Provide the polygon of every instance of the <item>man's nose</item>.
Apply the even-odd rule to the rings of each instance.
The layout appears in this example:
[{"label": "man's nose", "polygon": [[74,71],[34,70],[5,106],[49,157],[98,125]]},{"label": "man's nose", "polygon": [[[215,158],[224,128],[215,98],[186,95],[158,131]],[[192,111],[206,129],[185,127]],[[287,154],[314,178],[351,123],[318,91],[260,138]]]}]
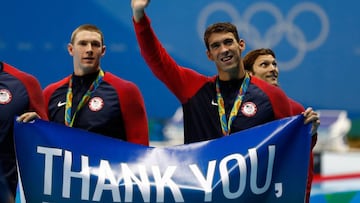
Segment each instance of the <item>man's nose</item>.
[{"label": "man's nose", "polygon": [[226,45],[222,44],[221,43],[220,48],[221,53],[223,53],[228,52],[229,49]]},{"label": "man's nose", "polygon": [[275,64],[270,64],[270,66],[273,71],[276,70],[277,70],[277,65]]},{"label": "man's nose", "polygon": [[90,43],[89,42],[86,46],[86,50],[92,50],[92,44]]},{"label": "man's nose", "polygon": [[85,49],[87,53],[93,53],[93,47],[91,43],[90,43],[88,44],[87,44]]}]

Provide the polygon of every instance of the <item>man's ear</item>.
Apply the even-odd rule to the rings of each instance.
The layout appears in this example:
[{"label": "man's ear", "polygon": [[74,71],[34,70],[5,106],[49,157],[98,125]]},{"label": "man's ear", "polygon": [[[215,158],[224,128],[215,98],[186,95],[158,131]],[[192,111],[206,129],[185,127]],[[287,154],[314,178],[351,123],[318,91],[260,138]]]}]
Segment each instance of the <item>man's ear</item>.
[{"label": "man's ear", "polygon": [[68,43],[67,48],[69,55],[73,56],[73,45],[70,43]]},{"label": "man's ear", "polygon": [[244,40],[242,39],[240,39],[238,43],[241,50],[242,51],[244,51],[246,47],[246,44]]},{"label": "man's ear", "polygon": [[206,49],[206,54],[207,56],[210,61],[214,61],[213,57],[208,49],[207,51]]},{"label": "man's ear", "polygon": [[102,55],[100,56],[104,56],[106,51],[106,47],[105,44],[102,48]]}]

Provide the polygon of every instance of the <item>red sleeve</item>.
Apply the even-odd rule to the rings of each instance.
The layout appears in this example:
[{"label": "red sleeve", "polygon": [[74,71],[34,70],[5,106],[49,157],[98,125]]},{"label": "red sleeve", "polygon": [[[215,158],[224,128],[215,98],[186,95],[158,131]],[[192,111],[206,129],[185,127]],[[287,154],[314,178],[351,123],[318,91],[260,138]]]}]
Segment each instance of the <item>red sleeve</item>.
[{"label": "red sleeve", "polygon": [[[312,151],[310,151],[310,157],[308,171],[307,183],[306,190],[306,199],[305,203],[309,203],[310,199],[311,190],[313,178],[314,173],[313,168],[313,155]],[[292,109],[293,114],[300,114],[305,111],[304,107],[301,104],[294,100],[290,98],[289,97],[289,101]],[[315,145],[316,141],[316,135],[312,136],[311,149],[312,150]],[[315,140],[315,144],[314,142]]]},{"label": "red sleeve", "polygon": [[314,167],[313,162],[314,164],[313,158],[313,154],[311,151],[310,156],[309,165],[308,169],[308,173],[306,189],[306,199],[305,203],[309,203],[310,199],[310,197],[312,185],[313,178],[314,174],[313,167]]},{"label": "red sleeve", "polygon": [[70,79],[71,75],[69,75],[69,76],[57,82],[51,84],[44,89],[43,92],[45,103],[46,114],[47,114],[49,118],[49,114],[48,107],[51,95],[53,94],[56,89],[57,89],[61,86],[68,83]]},{"label": "red sleeve", "polygon": [[29,107],[31,111],[34,110],[42,119],[47,120],[48,120],[48,116],[47,115],[43,96],[41,87],[38,81],[34,78],[29,80],[28,79],[29,83],[27,86],[28,92],[29,92],[30,102],[30,107]]},{"label": "red sleeve", "polygon": [[7,71],[8,72],[13,75],[21,81],[24,85],[28,93],[29,99],[29,106],[28,111],[34,111],[43,119],[48,121],[48,117],[46,113],[46,110],[44,102],[44,98],[42,93],[42,89],[38,80],[33,76],[29,74],[19,70],[5,63],[3,63],[4,67]]},{"label": "red sleeve", "polygon": [[108,82],[113,85],[117,92],[120,103],[122,114],[123,119],[126,133],[127,141],[138,144],[141,144],[147,146],[149,145],[149,136],[148,123],[144,101],[140,91],[137,86],[133,83],[128,81],[123,80],[107,72],[103,80]]},{"label": "red sleeve", "polygon": [[[309,203],[313,177],[314,173],[313,168],[313,155],[312,151],[310,151],[310,158],[309,162],[308,173],[306,189],[306,199],[305,203]],[[300,114],[305,111],[304,107],[298,102],[288,97],[293,114],[297,114],[296,115]],[[314,137],[317,137],[313,135],[311,145],[311,149],[312,150],[315,144],[314,143]]]},{"label": "red sleeve", "polygon": [[271,85],[264,81],[255,77],[251,77],[251,82],[257,85],[268,97],[271,103],[274,113],[275,119],[279,119],[295,115],[294,113],[293,115],[290,105],[289,100],[285,93],[278,87]]},{"label": "red sleeve", "polygon": [[305,111],[304,107],[301,104],[294,100],[290,98],[289,99],[290,105],[292,110],[295,115],[300,114]]},{"label": "red sleeve", "polygon": [[145,60],[147,64],[156,77],[164,83],[180,101],[182,103],[186,102],[190,98],[208,81],[211,79],[191,69],[184,67],[178,65],[174,59],[170,56],[157,38],[153,30],[150,25],[150,20],[146,15],[138,22],[133,21],[137,39],[138,43],[140,47],[141,54]]}]

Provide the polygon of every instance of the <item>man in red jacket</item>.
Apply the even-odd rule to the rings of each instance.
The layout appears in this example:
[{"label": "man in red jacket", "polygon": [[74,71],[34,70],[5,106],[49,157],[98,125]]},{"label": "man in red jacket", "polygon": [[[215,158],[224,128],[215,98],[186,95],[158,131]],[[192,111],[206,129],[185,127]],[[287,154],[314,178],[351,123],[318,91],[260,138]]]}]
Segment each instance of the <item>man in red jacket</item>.
[{"label": "man in red jacket", "polygon": [[244,69],[241,54],[245,48],[245,41],[239,38],[236,26],[230,23],[216,23],[208,27],[204,35],[204,39],[209,60],[213,61],[217,68],[218,74],[213,76],[205,76],[191,69],[178,65],[162,46],[150,25],[150,20],[145,13],[145,9],[150,1],[142,0],[132,0],[131,4],[133,11],[133,22],[137,39],[142,55],[152,72],[171,90],[181,103],[183,108],[184,124],[184,143],[191,143],[218,138],[224,136],[278,119],[294,115],[291,110],[287,97],[282,90],[267,83],[255,77],[250,77]]},{"label": "man in red jacket", "polygon": [[[45,100],[45,107],[50,121],[62,124],[71,127],[83,129],[88,131],[134,143],[149,146],[148,128],[148,124],[144,101],[141,93],[138,87],[132,82],[120,78],[101,68],[101,59],[105,54],[106,48],[102,31],[94,25],[90,24],[85,24],[77,27],[73,32],[69,43],[67,47],[69,55],[73,57],[73,73],[62,79],[47,86],[43,92]],[[37,117],[34,114],[30,117]]]},{"label": "man in red jacket", "polygon": [[[1,193],[5,193],[7,189],[1,188],[3,186],[9,188],[11,199],[15,199],[16,189],[18,181],[13,134],[13,125],[15,117],[17,117],[27,112],[35,112],[43,119],[47,120],[41,86],[36,78],[29,74],[21,71],[14,67],[4,62],[0,62],[0,181],[2,178],[2,182],[0,185],[0,200],[8,195]],[[28,116],[24,116],[18,121],[29,121]]]},{"label": "man in red jacket", "polygon": [[[277,65],[275,53],[270,49],[263,48],[249,51],[244,58],[244,68],[251,74],[249,75],[255,76],[265,81],[274,86],[279,86],[278,80],[279,70]],[[305,120],[312,121],[312,144],[311,149],[313,149],[316,143],[317,139],[317,130],[320,123],[319,115],[310,107],[305,110],[303,106],[299,103],[293,99],[289,98],[290,105],[294,114],[302,114],[305,116]],[[309,202],[312,182],[313,176],[313,155],[314,154],[310,153],[310,159],[308,173],[306,197],[306,202]]]},{"label": "man in red jacket", "polygon": [[[211,77],[200,74],[192,69],[180,66],[176,62],[168,53],[157,38],[151,26],[149,17],[145,14],[145,9],[151,1],[147,0],[132,0],[131,4],[133,12],[133,22],[137,39],[141,53],[147,64],[156,77],[160,80],[169,88],[182,104],[184,120],[184,143],[190,143],[218,138],[224,136],[281,118],[296,115],[292,110],[290,104],[289,99],[281,89],[269,84],[262,80],[251,76],[245,71],[241,55],[245,48],[245,41],[239,38],[236,26],[230,23],[222,22],[211,25],[206,29],[204,36],[204,41],[207,49],[206,53],[209,60],[213,61],[217,69],[218,74]],[[305,119],[306,123],[310,121]]]}]

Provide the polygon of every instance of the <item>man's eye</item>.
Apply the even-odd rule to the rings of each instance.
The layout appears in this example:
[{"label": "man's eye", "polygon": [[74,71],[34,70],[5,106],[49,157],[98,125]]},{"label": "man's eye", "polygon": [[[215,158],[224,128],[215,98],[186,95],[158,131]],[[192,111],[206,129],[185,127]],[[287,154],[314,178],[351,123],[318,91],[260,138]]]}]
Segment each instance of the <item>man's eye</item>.
[{"label": "man's eye", "polygon": [[225,40],[224,43],[226,45],[230,45],[234,42],[233,41],[232,39],[227,39],[229,40]]},{"label": "man's eye", "polygon": [[212,44],[211,47],[213,49],[215,49],[219,47],[219,44],[215,43],[217,44]]},{"label": "man's eye", "polygon": [[100,43],[96,42],[91,44],[93,45],[92,46],[96,47],[100,47],[101,46]]},{"label": "man's eye", "polygon": [[261,67],[265,67],[269,65],[269,63],[264,63],[266,62],[260,64]]}]

